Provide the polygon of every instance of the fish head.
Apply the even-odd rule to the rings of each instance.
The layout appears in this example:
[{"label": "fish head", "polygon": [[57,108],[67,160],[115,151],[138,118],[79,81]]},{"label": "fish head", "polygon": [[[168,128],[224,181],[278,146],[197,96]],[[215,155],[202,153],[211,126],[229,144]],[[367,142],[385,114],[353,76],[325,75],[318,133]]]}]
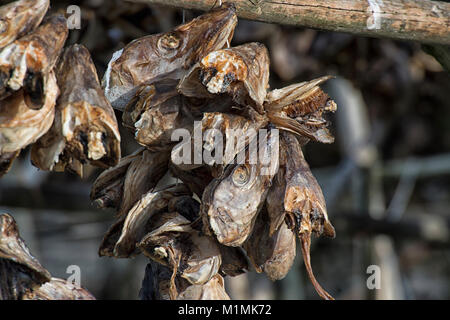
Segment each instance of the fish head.
[{"label": "fish head", "polygon": [[145,83],[149,84],[165,79],[180,79],[189,68],[209,52],[223,48],[232,38],[237,21],[234,4],[226,4],[168,32],[147,36],[133,41],[123,49],[114,54],[103,80],[106,95],[113,106],[118,109],[123,109],[136,92],[137,87]]}]

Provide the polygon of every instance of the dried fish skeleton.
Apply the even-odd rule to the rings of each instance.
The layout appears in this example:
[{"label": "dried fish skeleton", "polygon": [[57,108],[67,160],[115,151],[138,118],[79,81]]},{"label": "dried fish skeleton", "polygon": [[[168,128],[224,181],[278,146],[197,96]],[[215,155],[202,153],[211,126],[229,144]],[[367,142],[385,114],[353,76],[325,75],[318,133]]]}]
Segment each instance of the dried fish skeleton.
[{"label": "dried fish skeleton", "polygon": [[36,258],[31,255],[28,248],[20,237],[18,228],[14,218],[7,214],[0,214],[0,300],[91,300],[96,299],[88,291],[78,286],[61,279],[51,277],[50,273],[43,267]]},{"label": "dried fish skeleton", "polygon": [[68,35],[67,22],[63,15],[54,15],[45,19],[43,23],[34,31],[15,41],[3,48],[0,52],[0,100],[23,88],[26,99],[25,101],[27,106],[32,109],[41,109],[45,104],[46,97],[45,92],[49,90],[47,87],[48,83],[48,77],[51,76],[51,71],[55,65]]},{"label": "dried fish skeleton", "polygon": [[99,82],[94,64],[87,49],[81,45],[73,45],[65,50],[56,69],[57,79],[61,94],[57,102],[55,120],[51,129],[32,146],[31,160],[33,164],[43,170],[63,171],[66,169],[78,173],[81,177],[83,164],[88,162],[93,165],[104,167],[116,165],[120,157],[120,136],[116,119],[114,112],[104,95]]},{"label": "dried fish skeleton", "polygon": [[212,10],[185,24],[179,26],[170,32],[143,37],[132,42],[123,49],[115,53],[109,65],[103,81],[106,96],[114,108],[123,110],[141,85],[154,83],[164,79],[180,79],[187,71],[193,65],[208,53],[222,48],[231,40],[237,21],[234,4],[226,4],[218,8]]}]

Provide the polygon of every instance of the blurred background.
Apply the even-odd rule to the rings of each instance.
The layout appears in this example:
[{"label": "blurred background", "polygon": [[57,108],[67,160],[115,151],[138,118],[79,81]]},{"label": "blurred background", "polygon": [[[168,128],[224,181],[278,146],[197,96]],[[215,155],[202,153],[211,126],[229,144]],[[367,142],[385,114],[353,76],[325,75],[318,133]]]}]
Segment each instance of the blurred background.
[{"label": "blurred background", "polygon": [[[336,239],[314,239],[311,251],[313,269],[318,280],[336,299],[450,299],[450,76],[428,52],[430,48],[415,43],[376,39],[248,21],[240,19],[231,46],[256,41],[266,44],[271,58],[271,89],[329,74],[337,76],[322,88],[338,103],[338,110],[330,119],[336,139],[333,145],[309,144],[304,148],[305,156],[322,188],[326,199],[329,216],[336,229]],[[147,260],[142,256],[132,259],[99,258],[97,253],[102,237],[113,221],[114,212],[96,210],[89,201],[90,187],[101,170],[91,167],[85,170],[83,179],[68,173],[52,173],[39,171],[30,164],[29,153],[26,148],[15,162],[10,172],[0,180],[0,212],[8,212],[17,220],[21,234],[33,253],[54,276],[68,279],[67,266],[78,265],[81,269],[81,283],[99,299],[137,299]],[[82,17],[81,30],[71,30],[67,44],[80,43],[89,48],[101,79],[113,53],[134,39],[150,34],[166,31],[197,16],[199,12],[156,6],[149,6],[116,0],[100,0],[70,1],[52,1],[52,10],[65,10],[70,5],[80,5]],[[252,271],[244,275],[226,279],[226,290],[233,299],[318,299],[305,271],[299,249],[295,264],[286,278],[275,283]],[[122,127],[122,156],[132,153],[138,147],[130,133]],[[381,269],[380,289],[370,290],[367,285],[373,264]],[[121,123],[121,113],[116,111],[117,118]]]}]

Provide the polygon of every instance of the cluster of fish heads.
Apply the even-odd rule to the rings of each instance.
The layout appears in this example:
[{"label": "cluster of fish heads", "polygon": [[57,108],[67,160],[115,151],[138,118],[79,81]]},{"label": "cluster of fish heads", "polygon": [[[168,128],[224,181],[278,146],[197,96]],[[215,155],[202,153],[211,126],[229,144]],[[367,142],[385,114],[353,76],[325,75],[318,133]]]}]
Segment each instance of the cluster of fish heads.
[{"label": "cluster of fish heads", "polygon": [[89,51],[83,46],[77,44],[64,48],[68,33],[67,21],[63,15],[47,13],[50,5],[49,0],[19,0],[0,7],[0,176],[4,175],[10,168],[22,149],[31,145],[31,162],[37,167],[43,170],[62,171],[66,170],[82,175],[85,163],[106,168],[117,164],[120,157],[120,136],[114,111],[105,96]]},{"label": "cluster of fish heads", "polygon": [[[323,194],[302,153],[302,147],[310,141],[325,143],[334,142],[325,115],[336,110],[336,104],[318,86],[332,77],[327,76],[269,91],[269,57],[267,48],[261,43],[248,43],[234,47],[230,46],[237,19],[234,4],[224,4],[168,32],[151,35],[135,40],[113,55],[102,82],[106,97],[114,108],[122,111],[122,124],[132,132],[142,149],[121,159],[118,165],[103,172],[94,183],[90,198],[99,206],[116,210],[116,220],[105,236],[99,250],[100,255],[124,259],[142,253],[150,258],[141,294],[144,299],[228,298],[223,287],[223,276],[234,276],[248,271],[250,266],[275,281],[284,278],[293,264],[296,252],[296,237],[300,239],[304,262],[311,280],[319,295],[325,299],[333,299],[319,284],[312,273],[309,250],[311,234],[335,237],[335,231],[329,219]],[[195,138],[181,144],[173,139],[181,130]],[[255,160],[251,153],[252,145],[259,155],[277,155],[268,161]],[[192,154],[191,162],[176,161],[174,155]],[[178,182],[171,185],[163,183],[168,172]],[[215,132],[225,139],[218,151]],[[208,152],[222,157],[200,158]],[[196,140],[200,136],[200,150]],[[263,140],[259,132],[265,132]],[[200,161],[192,160],[199,155]]]}]

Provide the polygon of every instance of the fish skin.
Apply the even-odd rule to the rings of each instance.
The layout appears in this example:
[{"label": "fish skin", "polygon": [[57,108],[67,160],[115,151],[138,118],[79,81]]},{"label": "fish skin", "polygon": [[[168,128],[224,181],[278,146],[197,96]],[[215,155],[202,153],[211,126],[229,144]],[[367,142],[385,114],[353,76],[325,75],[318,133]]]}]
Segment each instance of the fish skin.
[{"label": "fish skin", "polygon": [[27,105],[32,109],[39,109],[43,107],[45,85],[48,75],[54,67],[61,52],[68,35],[67,21],[63,15],[52,15],[45,19],[37,29],[21,38],[14,41],[0,51],[0,100],[23,88],[28,96]]},{"label": "fish skin", "polygon": [[115,166],[105,170],[98,176],[91,187],[90,198],[93,203],[99,208],[119,208],[120,204],[122,200],[124,179],[128,169],[131,163],[142,156],[143,148],[141,148],[134,153],[120,159],[119,163]]},{"label": "fish skin", "polygon": [[[204,225],[205,233],[214,235],[221,244],[229,246],[241,246],[250,234],[256,219],[258,213],[263,205],[273,177],[277,172],[279,165],[278,153],[270,160],[269,170],[263,174],[263,168],[264,164],[259,160],[254,164],[250,164],[248,154],[245,160],[245,164],[234,164],[227,167],[222,176],[213,180],[204,191],[202,201],[201,214]],[[278,140],[276,136],[270,135],[266,143],[262,145],[262,152],[260,145],[259,151],[265,154],[269,154],[278,147]]]},{"label": "fish skin", "polygon": [[0,7],[0,49],[6,46],[17,39],[31,32],[38,27],[48,9],[50,2],[49,0],[21,0],[19,1],[15,1]]},{"label": "fish skin", "polygon": [[226,294],[224,286],[224,280],[220,275],[216,275],[206,283],[202,285],[193,285],[179,276],[173,277],[172,271],[169,268],[151,260],[150,261],[146,268],[141,290],[139,296],[141,300],[169,300],[173,299],[182,300],[230,300],[230,297]]},{"label": "fish skin", "polygon": [[14,300],[21,299],[26,292],[33,290],[39,287],[44,283],[50,281],[51,275],[30,252],[28,248],[20,236],[18,227],[13,217],[8,214],[4,213],[0,215],[0,300]]},{"label": "fish skin", "polygon": [[273,124],[278,128],[291,132],[306,139],[323,143],[334,143],[334,138],[327,127],[329,123],[322,117],[322,113],[335,112],[337,108],[336,103],[331,99],[318,86],[333,77],[325,76],[313,80],[291,85],[281,89],[275,89],[267,94],[264,106],[268,117]]},{"label": "fish skin", "polygon": [[24,295],[23,300],[96,300],[94,296],[87,290],[81,287],[66,280],[52,277],[50,281],[44,284],[38,288],[30,292],[28,292]]},{"label": "fish skin", "polygon": [[14,161],[18,156],[20,154],[20,150],[17,151],[9,153],[0,154],[0,178],[8,172],[12,166],[12,165]]},{"label": "fish skin", "polygon": [[61,279],[51,277],[51,275],[30,252],[28,248],[20,236],[18,227],[13,217],[8,214],[0,214],[0,300],[95,300],[94,296],[85,289]]},{"label": "fish skin", "polygon": [[148,228],[150,231],[141,241],[138,246],[144,254],[150,258],[171,268],[174,274],[178,274],[192,284],[204,284],[213,278],[219,271],[220,266],[222,262],[221,253],[218,244],[212,237],[203,234],[191,227],[190,221],[176,212],[161,212],[154,216]]},{"label": "fish skin", "polygon": [[187,187],[182,184],[180,184],[157,191],[150,191],[141,196],[140,198],[127,213],[122,227],[121,234],[116,243],[114,249],[114,257],[127,258],[136,254],[137,245],[148,232],[148,224],[158,212],[164,211],[169,206],[169,202],[175,198],[185,195],[191,195]]},{"label": "fish skin", "polygon": [[244,248],[257,273],[264,272],[270,280],[274,281],[283,279],[287,275],[293,264],[296,254],[296,236],[293,230],[289,228],[284,220],[277,230],[271,235],[270,230],[269,217],[266,210],[263,209],[257,219],[251,235],[244,244]]},{"label": "fish skin", "polygon": [[180,81],[178,88],[181,93],[186,96],[205,98],[211,98],[215,95],[225,93],[231,96],[236,104],[246,107],[251,105],[259,114],[264,114],[263,104],[266,96],[269,85],[269,58],[267,48],[262,44],[254,42],[238,46],[214,51],[205,56],[195,65],[191,69]]},{"label": "fish skin", "polygon": [[295,230],[300,240],[303,258],[308,275],[319,296],[326,300],[335,300],[327,291],[326,292],[318,282],[315,277],[312,270],[310,258],[310,252],[311,236],[313,233],[317,236],[323,234],[331,238],[335,238],[335,230],[328,218],[325,200],[321,189],[317,181],[313,175],[303,155],[300,143],[294,135],[288,132],[282,132],[282,139],[287,146],[286,180],[287,184],[284,200],[284,208],[287,213],[287,218],[291,220],[295,221]]},{"label": "fish skin", "polygon": [[45,100],[42,108],[38,109],[33,109],[29,108],[26,102],[27,97],[23,89],[16,92],[0,101],[0,154],[15,152],[24,148],[33,143],[46,133],[51,128],[54,118],[56,100],[59,94],[59,89],[57,85],[56,78],[52,70],[46,80],[45,88]]},{"label": "fish skin", "polygon": [[129,44],[111,60],[103,81],[106,95],[114,108],[123,110],[135,94],[138,87],[143,84],[149,84],[165,79],[180,79],[189,69],[193,65],[208,53],[215,50],[223,48],[232,38],[237,21],[235,5],[227,3],[200,16],[185,24],[179,26],[169,32],[151,35],[135,40]]},{"label": "fish skin", "polygon": [[116,165],[120,158],[120,135],[116,118],[113,110],[108,101],[105,97],[101,88],[95,67],[89,52],[83,45],[72,45],[66,49],[62,55],[56,68],[57,81],[61,92],[57,102],[55,120],[49,132],[37,141],[33,146],[31,152],[31,160],[34,165],[43,170],[63,171],[68,169],[82,175],[82,165],[88,162],[93,165],[105,168]]}]

